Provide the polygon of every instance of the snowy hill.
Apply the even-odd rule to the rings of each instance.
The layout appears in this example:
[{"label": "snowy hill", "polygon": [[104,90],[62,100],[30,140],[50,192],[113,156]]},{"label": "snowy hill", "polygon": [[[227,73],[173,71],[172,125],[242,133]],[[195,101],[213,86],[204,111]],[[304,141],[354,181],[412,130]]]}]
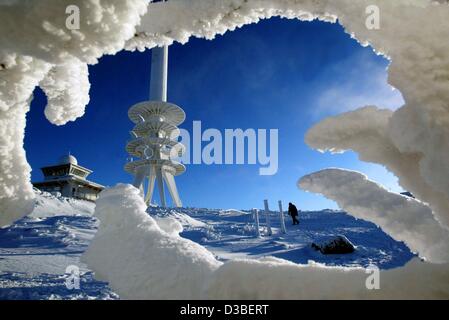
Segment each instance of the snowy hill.
[{"label": "snowy hill", "polygon": [[[171,217],[182,225],[181,236],[201,244],[213,253],[221,261],[243,258],[255,259],[267,256],[272,256],[298,263],[306,263],[311,260],[329,265],[366,266],[373,263],[384,269],[402,266],[414,256],[405,245],[394,240],[373,224],[362,220],[357,220],[342,212],[327,210],[316,212],[300,212],[300,226],[291,226],[288,215],[284,216],[287,223],[287,234],[280,234],[277,211],[271,213],[273,236],[265,236],[262,228],[260,238],[255,237],[255,232],[252,213],[248,211],[188,208],[176,209],[148,208],[148,213],[158,220],[165,222],[167,217]],[[91,241],[98,227],[98,221],[91,216],[95,205],[84,201],[63,198],[45,193],[38,193],[36,206],[32,214],[9,227],[0,229],[0,299],[115,299],[119,297],[111,290],[106,283],[95,280],[91,271],[80,261],[80,257]],[[311,242],[321,237],[336,234],[345,235],[357,248],[354,253],[345,255],[323,255],[310,247]],[[71,265],[79,266],[81,272],[80,289],[70,290],[65,287],[66,268]],[[260,217],[261,228],[265,223],[263,213]]]}]

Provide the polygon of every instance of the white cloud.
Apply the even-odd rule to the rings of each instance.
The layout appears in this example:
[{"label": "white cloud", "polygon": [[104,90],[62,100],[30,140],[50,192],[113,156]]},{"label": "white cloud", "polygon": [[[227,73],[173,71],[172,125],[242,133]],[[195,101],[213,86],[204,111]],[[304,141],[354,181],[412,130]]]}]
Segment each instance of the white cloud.
[{"label": "white cloud", "polygon": [[366,52],[352,56],[327,70],[323,72],[322,81],[326,83],[326,77],[331,78],[337,77],[330,86],[323,88],[323,91],[317,93],[316,106],[312,111],[313,117],[319,117],[338,114],[344,112],[357,109],[361,106],[370,105],[375,105],[392,110],[396,110],[405,103],[400,92],[396,89],[389,85],[387,81],[388,73],[383,64],[376,62],[373,58],[374,52],[371,55]]}]

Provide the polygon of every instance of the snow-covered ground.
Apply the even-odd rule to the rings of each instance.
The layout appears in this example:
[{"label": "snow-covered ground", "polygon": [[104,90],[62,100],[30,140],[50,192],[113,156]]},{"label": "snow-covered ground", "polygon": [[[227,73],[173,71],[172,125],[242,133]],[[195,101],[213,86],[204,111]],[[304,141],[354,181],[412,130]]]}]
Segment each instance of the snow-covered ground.
[{"label": "snow-covered ground", "polygon": [[[287,234],[281,234],[278,212],[271,212],[271,220],[273,236],[266,236],[264,215],[260,212],[261,231],[261,238],[255,237],[255,229],[253,216],[250,212],[231,210],[233,212],[208,209],[199,209],[189,208],[168,210],[153,208],[149,210],[151,215],[162,216],[172,216],[182,223],[184,229],[181,236],[201,244],[216,255],[219,260],[224,261],[240,258],[260,258],[266,256],[273,256],[297,263],[306,263],[311,260],[329,265],[358,266],[368,267],[372,263],[384,269],[402,266],[414,256],[403,243],[394,240],[375,225],[369,222],[355,219],[343,212],[330,210],[307,212],[300,212],[300,224],[295,226],[291,225],[290,217],[285,215]],[[337,255],[323,255],[311,248],[310,243],[325,236],[343,234],[358,247],[353,254]]]},{"label": "snow-covered ground", "polygon": [[[262,237],[256,238],[252,213],[247,211],[191,208],[175,209],[149,208],[148,212],[156,219],[169,216],[174,218],[184,226],[181,236],[199,243],[215,254],[218,260],[224,261],[240,258],[258,258],[266,256],[273,256],[299,263],[306,263],[311,260],[329,265],[364,266],[375,264],[384,269],[402,266],[414,256],[404,244],[394,240],[373,224],[362,220],[357,220],[342,212],[327,210],[316,212],[300,212],[300,226],[290,225],[289,217],[285,216],[287,223],[287,234],[280,234],[277,212],[272,212],[273,237],[264,236],[264,214],[260,215]],[[118,295],[111,290],[106,283],[95,280],[92,273],[80,259],[97,230],[98,222],[92,215],[95,204],[83,201],[63,198],[44,193],[38,193],[36,206],[32,214],[13,225],[0,230],[0,299],[118,299]],[[310,247],[311,242],[323,236],[343,234],[358,247],[354,253],[343,255],[322,255]],[[72,265],[78,266],[80,270],[80,289],[69,290],[65,284],[67,277],[66,268]]]},{"label": "snow-covered ground", "polygon": [[[106,284],[95,280],[92,274],[84,264],[80,262],[80,257],[95,234],[98,222],[92,216],[95,205],[89,202],[53,196],[47,193],[38,192],[36,205],[32,213],[15,224],[0,230],[0,299],[113,299],[119,297],[109,289]],[[65,282],[68,276],[65,272],[67,267],[73,265],[79,267],[81,275],[80,280],[80,290],[70,290],[66,288]]]}]

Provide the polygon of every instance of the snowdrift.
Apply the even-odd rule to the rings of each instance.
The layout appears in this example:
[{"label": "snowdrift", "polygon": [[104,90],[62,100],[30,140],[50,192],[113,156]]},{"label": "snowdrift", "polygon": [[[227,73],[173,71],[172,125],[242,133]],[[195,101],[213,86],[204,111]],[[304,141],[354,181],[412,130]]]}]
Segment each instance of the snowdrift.
[{"label": "snowdrift", "polygon": [[56,216],[70,216],[83,215],[92,216],[94,212],[95,207],[95,203],[71,198],[66,198],[59,195],[55,195],[35,189],[36,199],[34,207],[32,212],[27,216],[35,218],[44,218]]},{"label": "snowdrift", "polygon": [[181,231],[182,227],[169,228],[174,226],[161,218],[156,221],[145,212],[147,208],[138,190],[130,185],[120,185],[115,188],[104,191],[100,194],[95,211],[95,215],[100,221],[100,228],[82,259],[95,271],[97,278],[109,282],[112,289],[125,299],[142,299],[151,297],[161,299],[201,299],[205,281],[220,264],[208,250],[192,241],[181,238],[174,230]]},{"label": "snowdrift", "polygon": [[381,290],[367,290],[365,284],[367,276],[364,268],[329,267],[314,263],[300,265],[276,258],[267,258],[259,260],[236,260],[224,263],[217,261],[213,255],[203,247],[172,232],[168,232],[160,224],[161,218],[155,220],[146,213],[146,207],[138,189],[130,185],[119,185],[114,188],[101,192],[94,215],[101,221],[98,232],[82,259],[95,271],[96,278],[109,282],[110,286],[124,299],[313,299],[390,298],[449,298],[449,269],[447,264],[434,265],[415,259],[404,267],[381,272]]}]

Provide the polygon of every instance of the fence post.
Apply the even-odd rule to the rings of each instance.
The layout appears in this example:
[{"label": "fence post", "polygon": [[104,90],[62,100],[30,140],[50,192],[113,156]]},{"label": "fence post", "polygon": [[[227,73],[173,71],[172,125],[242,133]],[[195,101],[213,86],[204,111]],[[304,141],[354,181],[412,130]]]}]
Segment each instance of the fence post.
[{"label": "fence post", "polygon": [[264,200],[265,214],[266,221],[267,227],[267,235],[270,236],[272,235],[271,223],[270,219],[268,203],[268,200]]},{"label": "fence post", "polygon": [[279,206],[280,220],[281,228],[281,232],[284,234],[288,233],[287,232],[286,230],[284,218],[282,206],[282,202],[280,199],[278,202]]},{"label": "fence post", "polygon": [[253,211],[255,222],[256,236],[259,237],[260,237],[259,222],[259,216],[258,209],[253,209]]}]

